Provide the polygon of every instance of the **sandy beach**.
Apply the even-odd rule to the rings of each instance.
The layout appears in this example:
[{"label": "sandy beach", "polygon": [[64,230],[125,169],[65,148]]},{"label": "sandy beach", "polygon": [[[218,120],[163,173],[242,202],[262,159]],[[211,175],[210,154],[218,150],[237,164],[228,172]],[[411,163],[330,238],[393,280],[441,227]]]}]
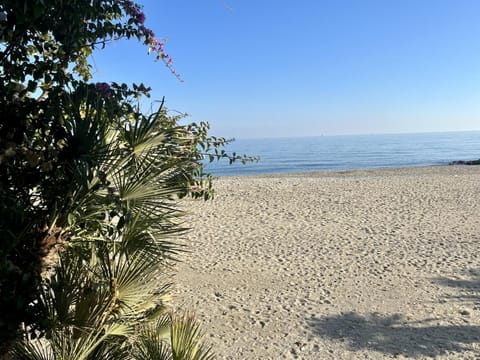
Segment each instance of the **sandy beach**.
[{"label": "sandy beach", "polygon": [[223,177],[215,180],[216,196],[212,202],[187,202],[183,205],[192,215],[188,222],[193,228],[186,240],[190,251],[178,267],[176,301],[184,309],[193,309],[219,359],[427,359],[480,359],[480,167],[446,166],[434,167],[239,177]]}]

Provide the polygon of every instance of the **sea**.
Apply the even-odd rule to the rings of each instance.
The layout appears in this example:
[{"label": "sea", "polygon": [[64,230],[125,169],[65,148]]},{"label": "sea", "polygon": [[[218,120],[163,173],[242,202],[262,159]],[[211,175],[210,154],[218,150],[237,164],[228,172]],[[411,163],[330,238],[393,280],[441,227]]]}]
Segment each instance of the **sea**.
[{"label": "sea", "polygon": [[206,164],[206,171],[215,176],[232,176],[279,173],[300,173],[327,170],[344,170],[441,165],[448,165],[451,161],[480,159],[480,131],[470,131],[468,132],[452,132],[367,135],[324,136],[288,138],[239,139],[226,146],[226,151],[240,155],[256,156],[261,159],[257,162],[248,163],[244,165],[240,162],[236,162],[230,165],[226,160]]}]

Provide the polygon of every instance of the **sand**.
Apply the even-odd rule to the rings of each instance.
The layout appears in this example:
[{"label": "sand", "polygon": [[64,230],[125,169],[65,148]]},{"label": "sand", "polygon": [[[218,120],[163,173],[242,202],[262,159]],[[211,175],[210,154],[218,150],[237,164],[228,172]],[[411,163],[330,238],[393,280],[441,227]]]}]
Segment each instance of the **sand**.
[{"label": "sand", "polygon": [[186,309],[193,309],[219,359],[374,359],[397,358],[480,359],[480,167],[447,166],[435,167],[241,177],[223,177],[214,181],[217,197],[211,202],[185,202],[184,207],[192,214],[189,223],[193,228],[186,240],[190,250],[178,268],[176,302]]}]

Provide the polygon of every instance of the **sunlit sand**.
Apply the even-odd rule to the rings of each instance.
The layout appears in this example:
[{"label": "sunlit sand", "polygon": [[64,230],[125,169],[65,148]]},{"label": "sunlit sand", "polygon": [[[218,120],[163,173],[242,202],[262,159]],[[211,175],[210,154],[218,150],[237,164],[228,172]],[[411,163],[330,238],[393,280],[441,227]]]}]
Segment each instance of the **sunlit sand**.
[{"label": "sunlit sand", "polygon": [[474,359],[480,352],[480,168],[462,166],[438,167],[319,173],[294,175],[221,178],[214,183],[218,193],[214,201],[188,203],[194,227],[186,240],[191,251],[179,267],[177,297],[182,307],[193,308],[220,359],[354,359],[417,358]]}]

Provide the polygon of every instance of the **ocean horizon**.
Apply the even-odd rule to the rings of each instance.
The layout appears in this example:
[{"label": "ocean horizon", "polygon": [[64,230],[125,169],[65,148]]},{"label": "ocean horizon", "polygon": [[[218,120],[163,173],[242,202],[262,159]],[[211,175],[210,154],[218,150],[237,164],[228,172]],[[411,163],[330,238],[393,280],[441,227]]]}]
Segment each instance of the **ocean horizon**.
[{"label": "ocean horizon", "polygon": [[260,156],[260,161],[243,165],[240,161],[230,165],[226,160],[206,164],[206,170],[216,176],[230,176],[281,173],[301,173],[326,170],[345,170],[447,165],[454,160],[471,160],[480,158],[480,131],[459,131],[454,132],[405,133],[397,134],[349,135],[333,135],[302,137],[239,139],[227,145],[226,150],[230,153],[234,152],[239,155]]}]

